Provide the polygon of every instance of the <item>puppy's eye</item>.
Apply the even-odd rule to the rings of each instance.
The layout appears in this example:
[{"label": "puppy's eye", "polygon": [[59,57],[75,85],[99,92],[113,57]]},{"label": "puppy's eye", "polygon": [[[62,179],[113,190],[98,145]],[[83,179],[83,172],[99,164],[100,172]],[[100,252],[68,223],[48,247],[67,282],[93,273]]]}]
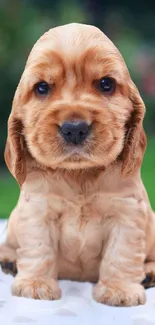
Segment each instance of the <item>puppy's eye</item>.
[{"label": "puppy's eye", "polygon": [[47,95],[49,93],[50,87],[47,82],[43,81],[40,82],[35,85],[35,92],[40,95]]},{"label": "puppy's eye", "polygon": [[113,78],[107,77],[102,77],[104,78],[100,79],[98,86],[99,90],[103,92],[103,93],[107,93],[112,94],[114,92],[116,84],[115,85],[115,80]]}]

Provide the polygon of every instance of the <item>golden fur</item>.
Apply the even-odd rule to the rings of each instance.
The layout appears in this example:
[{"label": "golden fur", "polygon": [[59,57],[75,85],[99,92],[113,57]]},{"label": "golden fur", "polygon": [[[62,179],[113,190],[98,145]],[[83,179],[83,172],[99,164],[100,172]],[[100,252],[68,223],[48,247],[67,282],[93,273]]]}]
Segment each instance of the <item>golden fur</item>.
[{"label": "golden fur", "polygon": [[[8,123],[8,136],[5,153],[7,166],[20,185],[21,191],[18,203],[9,219],[6,242],[0,247],[0,257],[2,261],[17,261],[18,273],[11,288],[14,295],[42,299],[58,299],[61,295],[57,279],[68,279],[97,282],[93,291],[93,296],[97,301],[111,305],[122,305],[129,306],[145,303],[145,291],[141,284],[146,273],[155,272],[155,218],[139,173],[146,145],[146,140],[143,124],[145,107],[137,89],[132,81],[122,56],[110,40],[96,27],[79,24],[70,24],[49,30],[38,41],[32,49],[15,95],[11,114]],[[92,131],[82,146],[68,146],[58,132],[58,128],[65,120],[83,120],[92,125]],[[104,76],[110,76],[116,80],[116,88],[113,94],[102,94],[94,84]],[[43,79],[51,85],[51,91],[46,97],[39,97],[34,90],[34,85]]]}]

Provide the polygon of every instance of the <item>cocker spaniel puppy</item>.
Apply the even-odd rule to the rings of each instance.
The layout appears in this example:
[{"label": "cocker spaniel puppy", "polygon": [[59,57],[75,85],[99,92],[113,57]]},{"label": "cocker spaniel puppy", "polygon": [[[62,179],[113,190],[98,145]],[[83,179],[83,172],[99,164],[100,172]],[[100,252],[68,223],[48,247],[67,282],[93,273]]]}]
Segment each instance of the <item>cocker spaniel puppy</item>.
[{"label": "cocker spaniel puppy", "polygon": [[151,209],[147,195],[141,179],[140,170],[146,145],[146,140],[143,124],[145,107],[137,89],[132,81],[125,63],[118,50],[108,38],[96,27],[79,24],[70,24],[49,30],[35,44],[28,59],[14,98],[12,111],[8,123],[8,136],[5,153],[6,164],[21,187],[19,202],[9,218],[6,241],[0,248],[0,257],[3,268],[11,269],[11,262],[16,262],[18,271],[12,287],[13,295],[38,299],[58,299],[62,296],[57,279],[68,279],[94,282],[93,297],[99,302],[110,305],[127,306],[136,305],[145,303],[145,290],[141,284],[146,274],[155,273],[155,216]]}]

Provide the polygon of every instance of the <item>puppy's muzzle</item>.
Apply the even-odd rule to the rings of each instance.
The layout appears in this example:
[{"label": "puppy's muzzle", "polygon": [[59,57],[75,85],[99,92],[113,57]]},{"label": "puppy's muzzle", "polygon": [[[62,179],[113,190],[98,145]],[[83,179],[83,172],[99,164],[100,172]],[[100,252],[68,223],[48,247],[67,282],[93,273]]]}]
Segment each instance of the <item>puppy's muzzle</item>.
[{"label": "puppy's muzzle", "polygon": [[65,140],[66,142],[71,144],[76,145],[80,144],[84,142],[88,136],[90,132],[91,126],[87,124],[87,123],[83,121],[80,121],[72,122],[67,121],[63,123],[60,129],[61,134]]}]

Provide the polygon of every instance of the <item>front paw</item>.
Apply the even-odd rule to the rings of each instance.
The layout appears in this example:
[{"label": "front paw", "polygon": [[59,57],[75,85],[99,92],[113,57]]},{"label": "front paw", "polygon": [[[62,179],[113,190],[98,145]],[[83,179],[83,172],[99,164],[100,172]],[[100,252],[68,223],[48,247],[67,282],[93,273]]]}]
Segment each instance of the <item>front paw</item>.
[{"label": "front paw", "polygon": [[12,286],[12,294],[16,296],[43,300],[56,300],[61,298],[61,290],[58,285],[58,282],[52,278],[48,279],[40,278],[21,278],[20,276],[16,276],[16,277]]},{"label": "front paw", "polygon": [[17,257],[16,254],[16,250],[11,248],[5,244],[1,244],[3,245],[0,245],[0,264],[1,268],[4,273],[13,275],[14,277],[17,273],[16,260]]},{"label": "front paw", "polygon": [[145,278],[142,282],[142,286],[143,285],[145,289],[153,287],[155,287],[155,262],[147,262],[144,266],[145,273],[146,277]]},{"label": "front paw", "polygon": [[4,273],[6,274],[10,274],[14,276],[17,274],[17,269],[15,260],[14,262],[4,259],[5,260],[0,261],[1,268]]},{"label": "front paw", "polygon": [[140,304],[144,304],[146,300],[145,291],[143,287],[139,284],[135,284],[135,283],[128,284],[124,282],[112,282],[107,284],[106,282],[102,281],[101,281],[94,287],[93,292],[93,296],[96,301],[105,304],[113,306],[136,306]]}]

